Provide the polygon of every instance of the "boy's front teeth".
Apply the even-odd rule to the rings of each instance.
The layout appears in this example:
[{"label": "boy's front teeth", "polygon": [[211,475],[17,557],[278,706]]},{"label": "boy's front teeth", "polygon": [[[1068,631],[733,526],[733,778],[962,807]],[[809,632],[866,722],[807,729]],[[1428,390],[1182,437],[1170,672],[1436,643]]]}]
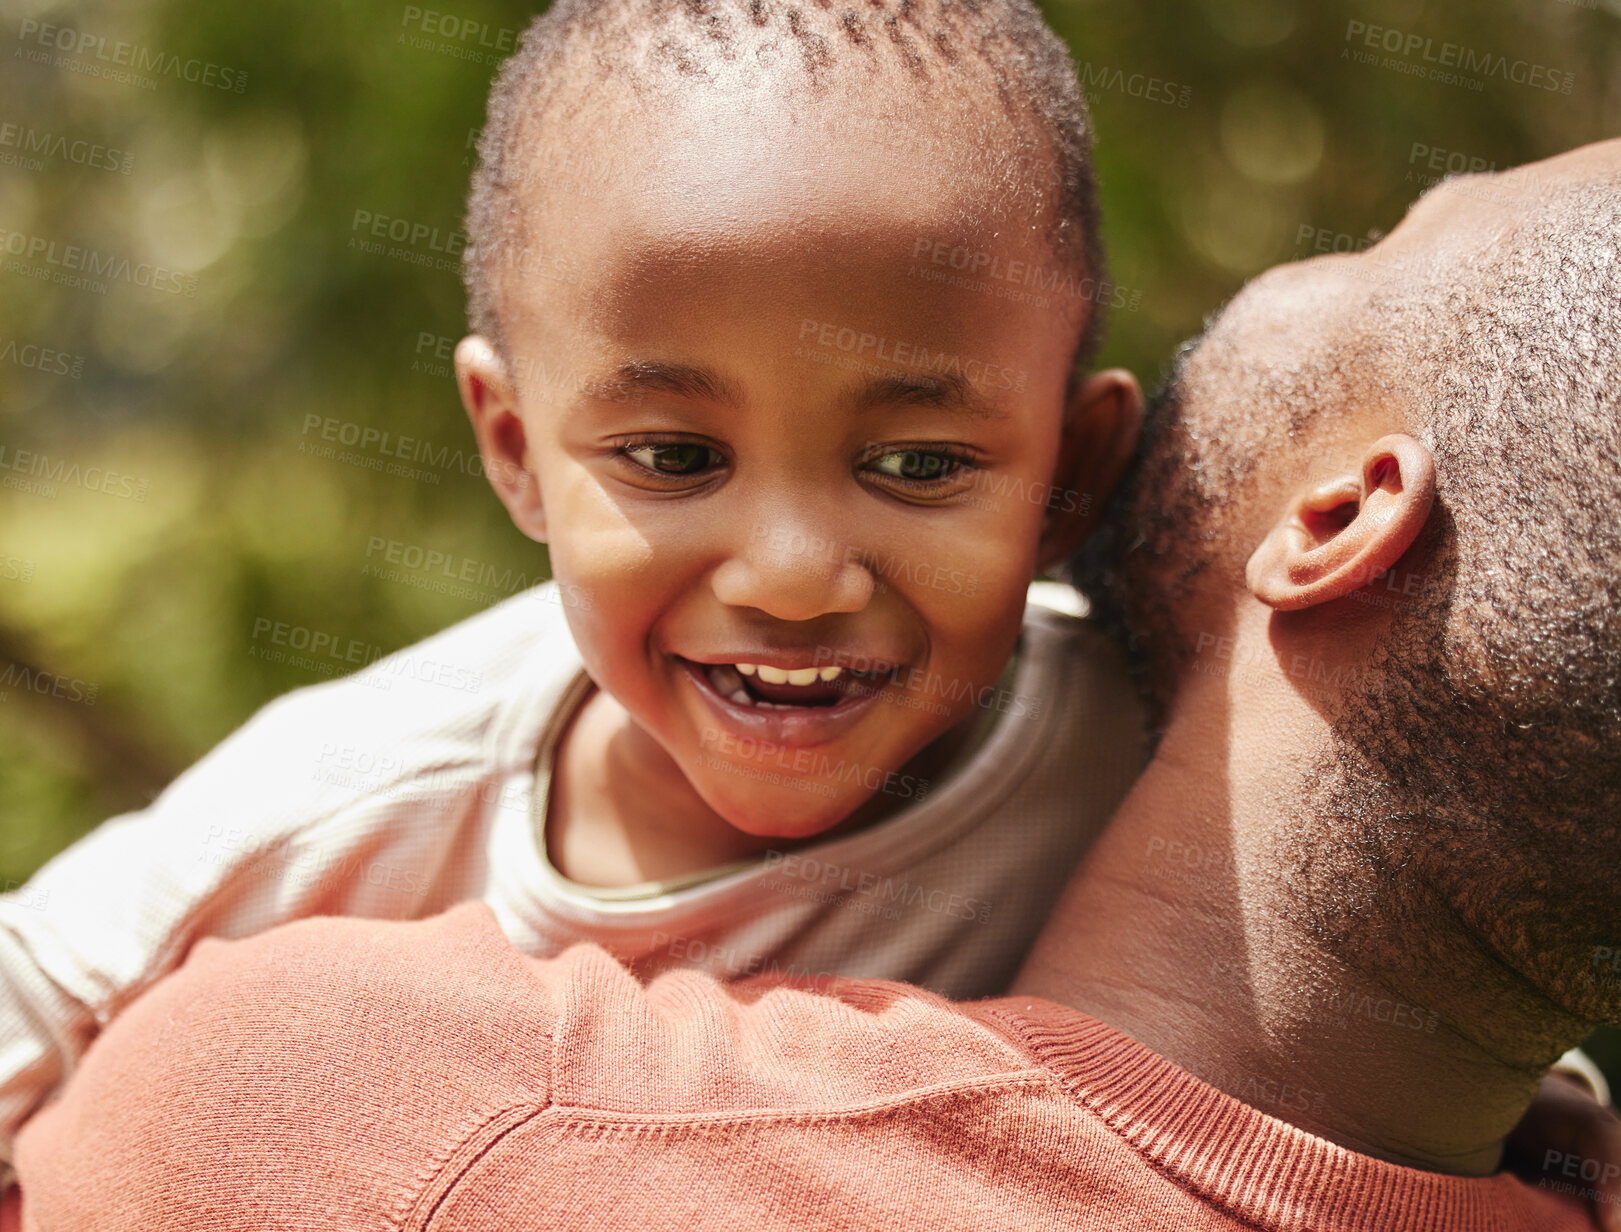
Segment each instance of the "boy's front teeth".
[{"label": "boy's front teeth", "polygon": [[818,669],[813,667],[789,670],[763,665],[736,663],[734,668],[744,676],[758,675],[762,681],[773,684],[808,685],[817,681],[830,681],[837,678],[844,669],[838,666],[829,666]]},{"label": "boy's front teeth", "polygon": [[[756,677],[765,684],[778,686],[785,685],[804,687],[837,679],[845,669],[835,666],[787,670],[764,665],[744,663],[727,664],[721,663],[708,666],[708,678],[717,692],[738,704],[776,709],[791,709],[800,703],[781,697],[775,701],[753,696],[745,686],[743,677]],[[817,693],[809,704],[818,705],[831,704],[831,698]]]}]

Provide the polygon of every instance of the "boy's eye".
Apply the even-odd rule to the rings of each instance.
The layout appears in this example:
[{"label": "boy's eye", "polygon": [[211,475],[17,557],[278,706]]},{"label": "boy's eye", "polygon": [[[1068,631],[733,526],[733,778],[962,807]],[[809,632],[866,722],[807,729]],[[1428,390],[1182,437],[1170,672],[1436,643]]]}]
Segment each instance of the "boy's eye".
[{"label": "boy's eye", "polygon": [[924,449],[902,449],[891,454],[881,454],[873,463],[883,475],[892,475],[899,480],[917,480],[922,481],[939,480],[953,474],[963,463],[960,457]]},{"label": "boy's eye", "polygon": [[656,474],[674,476],[695,475],[714,463],[714,459],[724,460],[711,446],[692,443],[640,443],[623,446],[619,451],[641,467]]},{"label": "boy's eye", "polygon": [[875,457],[870,466],[880,474],[909,483],[930,484],[957,476],[963,469],[971,466],[973,459],[958,452],[942,449],[919,449],[893,450]]}]

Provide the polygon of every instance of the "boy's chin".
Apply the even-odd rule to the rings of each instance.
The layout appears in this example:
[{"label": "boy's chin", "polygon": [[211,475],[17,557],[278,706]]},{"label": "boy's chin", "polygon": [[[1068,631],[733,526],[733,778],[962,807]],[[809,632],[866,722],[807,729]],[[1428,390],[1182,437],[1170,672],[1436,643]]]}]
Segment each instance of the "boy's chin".
[{"label": "boy's chin", "polygon": [[713,805],[723,818],[736,829],[756,837],[795,840],[812,838],[832,831],[848,820],[870,798],[866,793],[819,795],[807,800],[808,791],[787,789],[740,798],[730,798]]}]

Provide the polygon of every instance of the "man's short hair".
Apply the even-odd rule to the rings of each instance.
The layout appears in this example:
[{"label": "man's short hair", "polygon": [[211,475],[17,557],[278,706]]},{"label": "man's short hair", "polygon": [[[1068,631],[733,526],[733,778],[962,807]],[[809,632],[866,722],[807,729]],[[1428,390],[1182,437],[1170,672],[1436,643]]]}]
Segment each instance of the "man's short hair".
[{"label": "man's short hair", "polygon": [[[1048,239],[1058,264],[1077,279],[1104,279],[1089,120],[1068,50],[1029,0],[868,0],[859,6],[756,0],[558,0],[531,23],[492,87],[467,212],[464,270],[471,327],[506,352],[499,310],[501,252],[524,243],[522,193],[530,187],[546,191],[545,154],[570,141],[581,143],[594,134],[567,131],[594,93],[615,109],[665,88],[695,88],[742,62],[763,73],[766,51],[779,62],[776,80],[810,106],[838,93],[833,87],[878,74],[912,92],[922,117],[937,78],[993,92],[1014,121],[1032,121],[1045,146],[1040,172],[1032,173],[1028,158],[1009,161],[983,151],[987,176],[998,188],[1038,192],[1049,221]],[[1101,341],[1104,313],[1093,301],[1077,346],[1076,369],[1089,365]],[[984,142],[984,131],[963,132],[964,142]],[[880,166],[888,153],[875,149],[873,158]]]}]

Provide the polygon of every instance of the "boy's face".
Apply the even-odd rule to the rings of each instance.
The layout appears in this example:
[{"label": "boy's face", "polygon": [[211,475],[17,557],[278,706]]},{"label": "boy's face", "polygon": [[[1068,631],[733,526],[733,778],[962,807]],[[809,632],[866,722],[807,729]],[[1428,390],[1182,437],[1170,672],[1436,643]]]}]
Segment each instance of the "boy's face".
[{"label": "boy's face", "polygon": [[[968,142],[929,138],[873,116],[831,133],[817,114],[773,115],[696,102],[655,122],[617,123],[602,151],[534,158],[524,252],[509,258],[502,279],[507,363],[476,338],[457,352],[462,388],[495,482],[521,530],[548,544],[553,575],[575,597],[567,618],[590,675],[675,764],[707,805],[743,832],[801,838],[831,828],[881,792],[903,801],[920,789],[900,768],[942,734],[1010,701],[992,689],[1019,633],[1027,582],[1074,547],[1135,430],[1133,388],[1111,376],[1065,404],[1070,355],[1091,298],[1055,262],[1034,209],[976,184]],[[770,669],[819,672],[815,684],[767,682]],[[589,195],[558,185],[584,179]]]}]

